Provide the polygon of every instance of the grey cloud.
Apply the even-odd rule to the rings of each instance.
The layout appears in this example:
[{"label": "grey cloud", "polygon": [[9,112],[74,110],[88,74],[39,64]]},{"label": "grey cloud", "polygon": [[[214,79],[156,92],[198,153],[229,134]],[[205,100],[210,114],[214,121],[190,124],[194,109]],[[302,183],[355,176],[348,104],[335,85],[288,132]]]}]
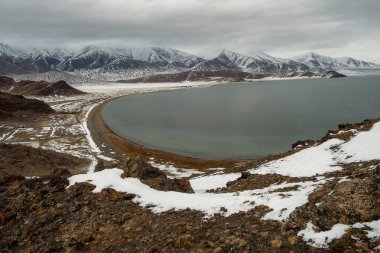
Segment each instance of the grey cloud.
[{"label": "grey cloud", "polygon": [[157,46],[172,47],[211,57],[221,48],[226,48],[247,53],[260,50],[280,56],[287,56],[307,51],[315,51],[336,56],[350,55],[355,57],[367,59],[380,59],[378,42],[380,39],[379,18],[380,1],[376,0],[322,0],[318,1],[310,0],[140,0],[64,0],[0,0],[0,25],[1,41],[21,46],[78,47],[88,44],[97,44],[113,46]]}]

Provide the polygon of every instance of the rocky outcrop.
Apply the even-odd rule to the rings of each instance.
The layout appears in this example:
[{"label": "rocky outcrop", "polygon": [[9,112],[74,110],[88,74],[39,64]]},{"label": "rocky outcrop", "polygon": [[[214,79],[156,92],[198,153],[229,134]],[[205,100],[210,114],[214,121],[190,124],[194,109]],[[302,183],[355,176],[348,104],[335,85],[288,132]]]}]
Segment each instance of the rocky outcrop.
[{"label": "rocky outcrop", "polygon": [[300,140],[292,144],[292,149],[293,149],[309,146],[315,144],[315,142],[316,141],[312,140],[308,139],[310,140]]},{"label": "rocky outcrop", "polygon": [[74,173],[82,173],[89,163],[89,161],[71,155],[32,147],[16,144],[0,144],[0,173],[5,174],[16,174],[26,176],[41,176],[50,174],[57,169],[67,169]]},{"label": "rocky outcrop", "polygon": [[169,179],[164,172],[161,171],[157,168],[153,167],[149,164],[145,163],[142,159],[138,158],[134,159],[126,158],[122,158],[117,167],[124,170],[123,177],[133,177],[138,178],[144,183],[155,189],[165,191],[174,191],[190,193],[194,192],[191,187],[190,182],[186,179]]},{"label": "rocky outcrop", "polygon": [[86,93],[69,86],[65,81],[60,81],[52,83],[44,81],[32,81],[26,80],[18,82],[15,81],[11,78],[4,76],[0,76],[0,90],[11,93],[16,94],[30,96],[67,96],[82,95]]},{"label": "rocky outcrop", "polygon": [[18,117],[22,115],[31,114],[49,114],[54,113],[54,110],[47,104],[42,101],[35,99],[28,99],[20,95],[15,95],[3,92],[0,91],[0,116],[2,119]]},{"label": "rocky outcrop", "polygon": [[345,75],[332,70],[325,72],[321,75],[321,77],[332,78],[337,78],[348,77]]},{"label": "rocky outcrop", "polygon": [[12,88],[12,86],[16,84],[16,81],[13,79],[9,77],[5,76],[0,76],[0,90],[5,91],[7,91]]}]

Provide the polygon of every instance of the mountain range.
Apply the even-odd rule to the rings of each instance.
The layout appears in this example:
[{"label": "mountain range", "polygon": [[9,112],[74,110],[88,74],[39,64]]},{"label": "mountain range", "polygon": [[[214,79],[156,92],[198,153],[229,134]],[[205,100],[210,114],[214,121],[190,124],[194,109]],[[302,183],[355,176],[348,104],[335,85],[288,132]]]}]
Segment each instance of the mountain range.
[{"label": "mountain range", "polygon": [[153,47],[145,48],[119,48],[87,46],[77,51],[71,51],[63,49],[50,49],[32,48],[20,49],[0,43],[0,75],[21,76],[25,79],[31,80],[36,79],[51,81],[74,79],[78,82],[85,82],[89,80],[116,80],[142,77],[160,73],[176,73],[186,71],[240,71],[257,74],[279,73],[313,71],[320,71],[346,69],[380,68],[378,64],[354,59],[349,57],[337,58],[328,57],[314,53],[310,53],[289,59],[277,58],[261,52],[249,55],[241,54],[224,49],[218,56],[212,59],[207,59],[174,49]]}]

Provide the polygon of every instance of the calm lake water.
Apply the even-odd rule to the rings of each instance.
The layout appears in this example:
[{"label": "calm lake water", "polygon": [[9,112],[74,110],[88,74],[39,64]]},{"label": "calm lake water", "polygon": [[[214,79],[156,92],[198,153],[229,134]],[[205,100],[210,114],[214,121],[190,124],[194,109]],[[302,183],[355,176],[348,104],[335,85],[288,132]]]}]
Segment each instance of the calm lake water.
[{"label": "calm lake water", "polygon": [[237,158],[254,158],[286,151],[291,149],[291,144],[298,140],[309,139],[319,139],[330,129],[336,129],[338,124],[342,123],[359,122],[367,118],[373,118],[380,117],[380,76],[363,76],[335,79],[309,79],[287,80],[218,85],[213,87],[153,93],[123,97],[107,104],[102,111],[102,116],[105,122],[115,133],[124,138],[148,147],[155,148],[187,156],[216,159]]}]

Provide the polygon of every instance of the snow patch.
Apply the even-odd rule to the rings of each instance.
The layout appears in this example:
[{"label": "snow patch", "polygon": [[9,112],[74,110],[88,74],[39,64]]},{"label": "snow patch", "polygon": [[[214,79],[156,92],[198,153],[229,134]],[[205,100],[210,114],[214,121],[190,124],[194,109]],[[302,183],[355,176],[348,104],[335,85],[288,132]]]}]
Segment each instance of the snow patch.
[{"label": "snow patch", "polygon": [[340,239],[345,234],[348,229],[355,228],[364,230],[367,234],[366,235],[368,239],[377,240],[380,236],[380,219],[369,222],[360,223],[356,223],[353,225],[339,224],[335,224],[330,230],[326,231],[316,232],[315,230],[315,226],[310,222],[307,223],[307,227],[305,229],[298,232],[298,236],[301,236],[305,242],[312,246],[320,248],[329,248],[328,244],[332,242],[335,239]]},{"label": "snow patch", "polygon": [[172,165],[168,164],[159,164],[152,161],[147,162],[154,167],[166,172],[170,174],[171,175],[167,175],[167,177],[172,179],[175,178],[186,178],[191,176],[195,174],[201,174],[205,173],[194,169],[187,169],[177,168]]},{"label": "snow patch", "polygon": [[[155,190],[144,184],[138,178],[120,178],[124,171],[116,168],[92,173],[76,175],[69,178],[70,186],[76,183],[83,182],[88,182],[96,186],[93,192],[99,192],[103,189],[108,188],[112,188],[118,191],[132,193],[138,196],[133,200],[138,203],[143,207],[149,207],[153,212],[158,213],[164,212],[174,208],[176,210],[184,210],[188,208],[203,212],[208,217],[218,213],[226,216],[243,211],[244,212],[248,211],[260,205],[266,205],[272,210],[265,215],[262,219],[269,219],[283,221],[287,219],[291,213],[298,207],[307,203],[308,195],[318,187],[324,184],[324,180],[317,182],[310,181],[295,183],[284,183],[260,189],[229,193],[209,193],[199,192],[195,193],[169,192]],[[274,191],[283,188],[291,187],[298,185],[298,189],[286,192]],[[220,210],[223,206],[227,211]]]},{"label": "snow patch", "polygon": [[233,173],[229,174],[214,174],[212,175],[199,177],[191,179],[190,182],[191,186],[195,192],[206,192],[207,190],[211,190],[226,187],[227,183],[233,181],[234,181],[238,178],[241,177],[241,173]]},{"label": "snow patch", "polygon": [[358,133],[357,135],[352,138],[347,142],[341,145],[340,149],[342,153],[340,159],[344,162],[348,163],[380,159],[380,123],[375,123],[372,128],[368,131]]},{"label": "snow patch", "polygon": [[346,230],[350,228],[350,226],[349,225],[341,224],[335,224],[330,230],[326,231],[316,232],[315,230],[315,226],[311,223],[313,222],[309,222],[308,221],[307,226],[304,230],[299,231],[297,235],[302,237],[305,242],[310,245],[314,247],[321,248],[328,248],[328,244],[332,242],[335,239],[339,239],[344,235]]},{"label": "snow patch", "polygon": [[370,222],[358,223],[355,224],[351,227],[355,228],[359,228],[364,230],[367,232],[366,236],[371,239],[376,239],[380,238],[380,218],[379,220],[375,220]]},{"label": "snow patch", "polygon": [[283,158],[278,160],[271,161],[260,166],[258,168],[249,170],[250,173],[255,174],[263,174],[274,173],[279,174],[284,176],[299,177],[308,177],[329,172],[336,171],[341,169],[341,167],[337,166],[334,160],[334,155],[331,149],[332,147],[343,143],[343,141],[338,139],[331,139],[321,144],[302,150],[292,155]]}]

